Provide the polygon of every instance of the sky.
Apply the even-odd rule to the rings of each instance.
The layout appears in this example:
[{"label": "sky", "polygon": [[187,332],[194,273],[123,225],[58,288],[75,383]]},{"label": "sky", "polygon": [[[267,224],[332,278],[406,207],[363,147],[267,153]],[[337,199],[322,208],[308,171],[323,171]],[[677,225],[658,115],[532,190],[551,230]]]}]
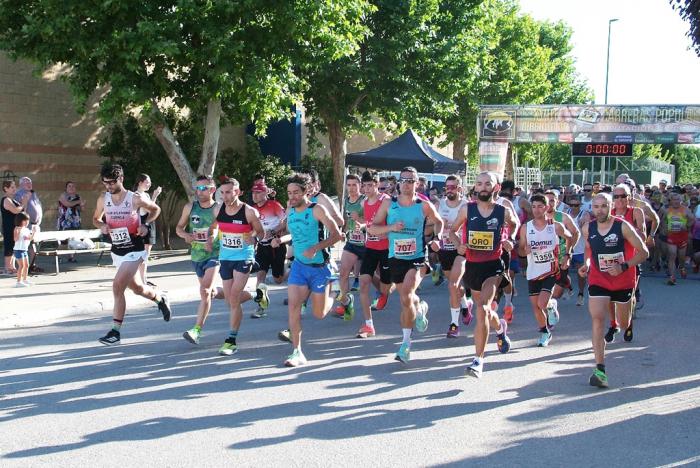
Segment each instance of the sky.
[{"label": "sky", "polygon": [[596,104],[604,104],[608,19],[619,18],[611,27],[610,61],[608,87],[608,104],[700,104],[700,58],[690,49],[691,41],[686,35],[689,26],[671,6],[668,0],[520,0],[522,10],[537,19],[554,21],[563,20],[573,29],[573,52],[578,72],[595,91]]}]

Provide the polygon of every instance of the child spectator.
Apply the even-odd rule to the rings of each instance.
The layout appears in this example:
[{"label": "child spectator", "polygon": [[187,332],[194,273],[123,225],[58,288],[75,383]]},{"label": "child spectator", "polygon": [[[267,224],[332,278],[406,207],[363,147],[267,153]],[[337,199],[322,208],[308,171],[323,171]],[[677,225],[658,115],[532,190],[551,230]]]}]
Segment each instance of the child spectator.
[{"label": "child spectator", "polygon": [[27,276],[29,268],[28,253],[28,248],[36,230],[36,224],[31,231],[28,227],[30,220],[28,214],[22,212],[17,214],[15,218],[14,239],[14,249],[13,253],[18,265],[17,268],[17,280],[16,287],[26,287],[30,285]]}]

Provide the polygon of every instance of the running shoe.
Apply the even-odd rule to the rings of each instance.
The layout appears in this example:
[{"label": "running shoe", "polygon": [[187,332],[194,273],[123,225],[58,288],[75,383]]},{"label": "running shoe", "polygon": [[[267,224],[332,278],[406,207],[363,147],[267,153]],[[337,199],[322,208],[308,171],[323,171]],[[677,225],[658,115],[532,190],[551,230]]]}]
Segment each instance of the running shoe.
[{"label": "running shoe", "polygon": [[462,319],[462,323],[466,326],[470,324],[473,319],[472,309],[473,307],[473,302],[469,301],[467,307],[465,308],[461,308]]},{"label": "running shoe", "polygon": [[30,285],[20,281],[15,283],[15,288],[22,288],[29,287]]},{"label": "running shoe", "polygon": [[583,306],[584,304],[584,295],[580,293],[579,293],[577,297],[576,306]]},{"label": "running shoe", "polygon": [[198,329],[193,327],[193,328],[183,333],[183,338],[189,342],[196,345],[199,344],[200,339],[201,335],[201,330]]},{"label": "running shoe", "polygon": [[280,341],[292,343],[291,337],[291,333],[290,329],[285,329],[279,332],[278,333],[278,338]]},{"label": "running shoe", "polygon": [[441,266],[437,265],[435,265],[431,274],[431,278],[434,285],[437,286],[440,280],[441,272]]},{"label": "running shoe", "polygon": [[678,269],[680,270],[680,274],[682,279],[686,279],[687,277],[687,271],[685,267]]},{"label": "running shoe", "polygon": [[458,338],[459,334],[459,326],[453,323],[449,326],[446,337],[449,338]]},{"label": "running shoe", "polygon": [[421,300],[418,305],[418,308],[415,321],[415,327],[418,332],[422,333],[426,331],[428,327],[428,320],[427,316],[428,310],[428,305],[425,301]]},{"label": "running shoe", "polygon": [[251,318],[255,319],[259,319],[264,318],[267,316],[266,310],[259,305],[255,312],[251,313]]},{"label": "running shoe", "polygon": [[288,304],[288,298],[285,298],[283,301],[283,305],[287,306]]},{"label": "running shoe", "polygon": [[107,346],[119,344],[120,342],[120,332],[116,330],[112,329],[103,337],[99,338],[99,342]]},{"label": "running shoe", "polygon": [[497,335],[497,346],[500,353],[506,353],[510,350],[511,342],[507,334],[507,327],[508,327],[507,323],[504,319],[500,319],[500,324],[503,332]]},{"label": "running shoe", "polygon": [[352,321],[354,317],[355,313],[354,304],[354,296],[350,294],[349,296],[348,294],[349,302],[343,307],[345,308],[343,318],[344,321]]},{"label": "running shoe", "polygon": [[567,294],[569,298],[573,297],[574,295],[574,290],[570,287],[568,290]]},{"label": "running shoe", "polygon": [[284,363],[284,366],[289,367],[297,367],[306,364],[307,360],[302,352],[299,348],[296,348],[287,358]]},{"label": "running shoe", "polygon": [[514,308],[512,304],[510,305],[506,305],[504,308],[504,318],[508,324],[512,323],[513,318],[514,314]]},{"label": "running shoe", "polygon": [[229,356],[234,354],[238,351],[238,347],[236,343],[236,339],[230,337],[225,340],[225,342],[220,348],[218,352],[220,355]]},{"label": "running shoe", "polygon": [[544,331],[541,331],[537,346],[540,347],[547,347],[550,342],[552,338],[552,333],[548,330]]},{"label": "running shoe", "polygon": [[355,277],[351,289],[351,291],[358,291],[359,289],[359,278]]},{"label": "running shoe", "polygon": [[302,317],[306,315],[307,304],[305,301],[301,306],[300,314]]},{"label": "running shoe", "polygon": [[629,342],[633,341],[633,336],[634,338],[633,332],[633,328],[631,323],[630,326],[630,327],[626,329],[624,334],[623,337],[623,338],[625,342]]},{"label": "running shoe", "polygon": [[269,303],[268,286],[264,283],[260,283],[256,289],[256,297],[254,298],[254,302],[258,303],[261,309],[266,309],[269,307]]},{"label": "running shoe", "polygon": [[168,322],[171,318],[172,314],[167,296],[165,294],[161,294],[161,300],[157,303],[158,307],[162,314],[164,321]]},{"label": "running shoe", "polygon": [[479,358],[474,358],[471,364],[467,367],[466,372],[466,376],[473,377],[478,379],[481,378],[483,370],[483,362],[478,359]]},{"label": "running shoe", "polygon": [[555,326],[559,321],[559,316],[557,300],[555,299],[551,299],[547,307],[547,321],[550,328]]},{"label": "running shoe", "polygon": [[375,329],[371,326],[364,324],[359,330],[356,336],[358,338],[367,338],[375,336]]},{"label": "running shoe", "polygon": [[676,278],[673,276],[671,276],[667,281],[667,285],[672,285],[670,286],[676,285]]},{"label": "running shoe", "polygon": [[382,294],[381,294],[377,299],[375,304],[373,306],[374,310],[384,310],[386,307],[388,299],[388,295]]},{"label": "running shoe", "polygon": [[609,328],[604,337],[606,343],[613,343],[614,341],[615,335],[619,333],[620,332],[620,328],[616,327],[609,327]]},{"label": "running shoe", "polygon": [[607,377],[605,373],[596,368],[591,376],[589,380],[589,384],[596,387],[603,388],[608,388],[608,381]]},{"label": "running shoe", "polygon": [[410,345],[407,343],[402,343],[398,351],[395,356],[395,360],[404,363],[408,363],[410,360]]}]

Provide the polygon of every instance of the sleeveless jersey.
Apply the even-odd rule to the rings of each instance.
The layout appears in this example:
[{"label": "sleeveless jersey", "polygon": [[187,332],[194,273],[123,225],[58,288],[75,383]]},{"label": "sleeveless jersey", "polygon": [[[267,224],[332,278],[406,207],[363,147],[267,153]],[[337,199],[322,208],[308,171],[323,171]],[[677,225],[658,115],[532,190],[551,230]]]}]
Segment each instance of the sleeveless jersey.
[{"label": "sleeveless jersey", "polygon": [[363,215],[363,203],[365,199],[364,195],[360,195],[354,203],[350,201],[349,197],[345,197],[344,212],[344,221],[345,219],[344,230],[346,233],[347,242],[359,246],[364,246],[366,234],[362,229],[357,229],[357,222],[350,216],[353,212],[357,213],[361,218]]},{"label": "sleeveless jersey", "polygon": [[317,203],[312,203],[299,213],[294,207],[290,209],[287,214],[287,221],[288,229],[291,235],[295,253],[295,260],[305,264],[319,264],[327,263],[329,256],[327,249],[316,252],[313,258],[310,259],[301,254],[306,250],[316,244],[325,239],[323,224],[318,221],[313,215],[313,209]]},{"label": "sleeveless jersey", "polygon": [[252,226],[248,223],[245,212],[248,205],[243,203],[235,214],[231,215],[226,213],[226,207],[224,204],[220,209],[216,219],[218,223],[219,229],[220,250],[219,259],[226,261],[250,261],[254,260],[255,254],[255,247],[248,242],[253,232]]},{"label": "sleeveless jersey", "polygon": [[[573,254],[576,255],[585,253],[585,238],[581,235],[573,249]],[[579,227],[579,230],[581,230],[583,226],[582,225],[582,220],[585,213],[583,210],[580,210],[578,214],[574,219],[575,224]]]},{"label": "sleeveless jersey", "polygon": [[618,218],[613,217],[613,224],[607,234],[601,235],[598,230],[598,224],[596,220],[589,222],[589,230],[588,241],[591,248],[591,261],[589,275],[589,284],[598,286],[612,291],[630,289],[634,288],[636,283],[636,268],[631,268],[619,275],[614,277],[605,271],[607,267],[616,264],[621,264],[630,259],[634,254],[634,249],[632,245],[624,240],[622,232],[623,221]]},{"label": "sleeveless jersey", "polygon": [[[363,209],[365,221],[368,229],[374,222],[374,218],[382,203],[389,196],[384,194],[379,194],[377,201],[373,204],[370,204],[366,198],[363,202]],[[388,238],[385,236],[374,236],[367,233],[365,244],[365,247],[374,250],[386,250],[389,248],[388,243]],[[386,222],[383,222],[379,225],[386,225]]]},{"label": "sleeveless jersey", "polygon": [[212,251],[208,252],[205,247],[208,237],[208,232],[210,227],[214,220],[213,212],[218,204],[215,202],[208,208],[203,208],[198,201],[194,201],[189,216],[188,229],[195,241],[191,244],[191,259],[195,262],[202,262],[214,258],[218,258],[220,244],[218,234],[215,234],[212,244]]},{"label": "sleeveless jersey", "polygon": [[447,202],[446,198],[440,200],[438,206],[438,212],[444,222],[440,249],[453,251],[457,247],[451,242],[450,242],[448,234],[452,226],[458,215],[460,209],[467,203],[464,199],[460,199],[456,207],[450,207]]},{"label": "sleeveless jersey", "polygon": [[[559,238],[559,250],[558,248],[559,261],[562,262],[565,254],[566,254],[566,242],[565,238]],[[564,223],[564,214],[558,210],[553,213],[553,220],[560,223],[566,227]]]},{"label": "sleeveless jersey", "polygon": [[405,227],[399,232],[391,232],[388,234],[389,250],[389,257],[398,259],[407,260],[424,259],[426,255],[423,232],[425,228],[425,217],[423,213],[423,205],[424,201],[418,197],[414,198],[413,203],[409,206],[401,206],[398,201],[398,197],[393,197],[387,216],[387,224],[390,225],[402,221]]},{"label": "sleeveless jersey", "polygon": [[530,253],[528,254],[527,273],[527,280],[539,280],[557,273],[559,269],[558,256],[559,242],[554,223],[549,221],[542,230],[538,230],[533,221],[529,221],[526,225],[526,230],[527,242],[530,248]]},{"label": "sleeveless jersey", "polygon": [[275,200],[267,199],[262,206],[255,206],[259,213],[261,223],[265,231],[265,238],[259,242],[262,245],[269,245],[281,223],[285,217],[285,211],[281,204]]},{"label": "sleeveless jersey", "polygon": [[666,221],[667,233],[671,234],[685,232],[687,228],[688,219],[686,215],[685,209],[681,208],[681,211],[675,211],[668,207],[666,217]]},{"label": "sleeveless jersey", "polygon": [[143,237],[137,235],[138,229],[141,224],[141,219],[137,210],[133,209],[133,200],[134,192],[128,190],[126,195],[119,205],[115,204],[112,198],[112,194],[106,191],[104,195],[104,210],[106,222],[110,230],[109,235],[111,239],[112,246],[111,251],[116,255],[123,256],[131,252],[144,251],[144,242]]},{"label": "sleeveless jersey", "polygon": [[465,255],[466,260],[470,262],[487,262],[497,260],[501,257],[502,251],[502,240],[507,237],[504,231],[505,206],[495,204],[493,210],[487,217],[483,217],[480,213],[476,202],[470,202],[467,206],[467,218],[464,225],[463,238],[467,244],[467,249]]}]

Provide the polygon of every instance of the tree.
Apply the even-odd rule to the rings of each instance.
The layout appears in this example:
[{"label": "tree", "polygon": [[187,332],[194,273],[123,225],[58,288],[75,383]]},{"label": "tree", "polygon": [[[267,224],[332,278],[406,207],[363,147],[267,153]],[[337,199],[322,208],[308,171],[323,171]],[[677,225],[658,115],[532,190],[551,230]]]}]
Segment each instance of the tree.
[{"label": "tree", "polygon": [[463,1],[373,0],[374,9],[365,19],[370,34],[361,45],[358,54],[343,57],[329,65],[307,61],[298,67],[299,72],[311,85],[304,98],[312,139],[318,131],[328,134],[337,192],[342,193],[347,137],[352,134],[369,132],[374,127],[383,127],[391,131],[408,124],[417,130],[436,131],[441,128],[439,120],[430,117],[426,109],[451,103],[441,98],[444,88],[449,84],[439,71],[446,66],[455,31],[463,27],[455,20],[447,28],[449,11],[458,12],[461,18],[469,18],[468,13],[483,0]]},{"label": "tree", "polygon": [[677,171],[676,176],[677,183],[684,184],[688,183],[697,184],[700,180],[700,148],[689,145],[676,145],[675,154],[671,162],[675,165]]},{"label": "tree", "polygon": [[191,194],[195,171],[162,111],[170,105],[207,118],[196,173],[214,173],[220,128],[224,121],[236,124],[252,121],[262,130],[271,120],[285,117],[292,104],[299,101],[306,84],[294,71],[294,65],[312,63],[318,67],[355,52],[365,33],[362,19],[369,7],[367,0],[303,0],[293,2],[261,0],[227,1],[185,0],[130,2],[107,0],[100,2],[65,2],[54,0],[0,0],[0,48],[16,59],[29,59],[42,68],[58,63],[68,65],[66,79],[80,110],[99,87],[99,114],[105,123],[121,117],[126,111],[137,110],[150,119],[152,128],[168,156],[185,190]]},{"label": "tree", "polygon": [[691,40],[697,55],[700,57],[700,0],[669,0],[669,2],[675,10],[677,10],[683,19],[689,23],[689,30],[687,35]]}]

